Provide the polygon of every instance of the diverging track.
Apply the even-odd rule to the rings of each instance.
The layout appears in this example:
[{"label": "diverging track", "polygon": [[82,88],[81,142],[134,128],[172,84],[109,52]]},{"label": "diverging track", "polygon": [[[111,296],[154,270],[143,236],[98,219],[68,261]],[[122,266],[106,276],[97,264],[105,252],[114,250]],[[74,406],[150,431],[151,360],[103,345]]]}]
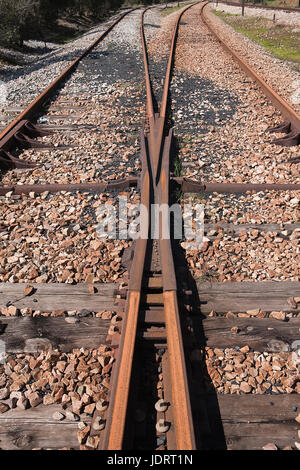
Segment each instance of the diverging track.
[{"label": "diverging track", "polygon": [[[109,449],[122,449],[124,444],[127,413],[135,347],[138,324],[140,320],[143,291],[148,288],[151,283],[155,282],[155,287],[162,290],[161,301],[163,308],[161,314],[166,327],[166,333],[171,385],[171,411],[173,418],[173,431],[175,435],[175,449],[195,449],[195,441],[185,362],[177,296],[176,278],[170,238],[164,240],[162,230],[162,213],[160,215],[158,231],[159,235],[159,257],[161,277],[145,276],[146,262],[146,256],[151,248],[152,240],[138,238],[130,272],[130,280],[124,315],[124,323],[114,385],[110,400],[106,434],[102,444],[102,448]],[[177,34],[180,21],[188,6],[178,16],[173,33],[169,58],[164,83],[164,88],[161,102],[158,110],[155,109],[148,66],[148,58],[144,32],[144,11],[141,21],[141,37],[143,50],[147,98],[147,130],[143,129],[141,133],[141,149],[142,171],[140,183],[141,191],[141,201],[148,213],[147,222],[142,219],[141,224],[148,224],[148,234],[151,234],[151,204],[169,204],[169,186],[170,176],[169,172],[172,129],[166,130],[166,117],[168,101],[168,94]]]}]

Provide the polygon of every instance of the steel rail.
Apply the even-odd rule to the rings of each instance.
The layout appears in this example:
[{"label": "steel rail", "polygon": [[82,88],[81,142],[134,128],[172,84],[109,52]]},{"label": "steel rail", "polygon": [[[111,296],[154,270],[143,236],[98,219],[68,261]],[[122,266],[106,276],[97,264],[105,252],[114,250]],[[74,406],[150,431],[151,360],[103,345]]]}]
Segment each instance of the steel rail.
[{"label": "steel rail", "polygon": [[[178,306],[176,278],[170,238],[170,226],[168,238],[163,239],[162,215],[160,212],[159,231],[159,246],[163,283],[163,289],[164,309],[166,322],[167,340],[170,362],[170,370],[172,394],[172,408],[175,430],[176,448],[180,450],[195,449],[195,440],[185,361]],[[178,29],[183,14],[195,4],[184,7],[178,16],[173,32],[171,46],[165,78],[161,105],[159,114],[149,119],[150,129],[147,137],[149,158],[153,179],[154,202],[163,205],[169,205],[169,184],[170,178],[169,169],[172,129],[164,139],[164,132],[169,89]],[[148,94],[147,101],[153,98]],[[148,58],[144,56],[144,63]]]},{"label": "steel rail", "polygon": [[250,65],[235,51],[231,48],[210,23],[204,13],[206,8],[210,4],[207,2],[202,6],[200,14],[203,22],[217,39],[225,50],[237,61],[240,66],[246,73],[250,77],[258,84],[265,94],[288,121],[277,128],[273,129],[273,131],[291,132],[288,135],[273,142],[283,145],[287,145],[287,146],[300,144],[300,116],[284,99],[280,97],[278,93],[271,88],[262,77],[260,77]]},{"label": "steel rail", "polygon": [[[113,387],[110,393],[110,402],[106,424],[107,431],[100,445],[101,449],[110,450],[122,450],[123,446],[130,386],[131,381],[134,351],[136,340],[137,328],[141,294],[141,290],[148,239],[144,238],[139,238],[136,245],[132,265],[130,272],[130,280],[128,294],[126,302],[121,338],[118,357],[115,368],[115,373],[116,379],[113,383]],[[150,176],[146,166],[146,151],[144,139],[142,137],[141,142],[142,167],[141,184],[141,202],[150,212]]]},{"label": "steel rail", "polygon": [[[142,165],[141,188],[141,200],[148,210],[147,219],[148,234],[150,234],[150,209],[152,202],[169,204],[169,166],[172,131],[164,138],[168,93],[178,28],[183,13],[195,4],[192,4],[183,9],[178,16],[174,29],[164,85],[163,98],[159,113],[155,113],[148,62],[148,57],[144,29],[144,11],[142,15],[140,27],[145,73],[147,100],[147,117],[149,121],[149,129],[141,134],[141,155]],[[184,354],[177,298],[177,292],[176,279],[170,239],[162,239],[162,223],[160,218],[159,231],[159,242],[163,284],[163,295],[167,334],[167,341],[170,360],[170,370],[172,389],[172,406],[176,438],[176,449],[187,450],[195,449],[195,441]],[[115,380],[109,398],[110,402],[106,427],[107,431],[101,444],[101,449],[114,450],[119,450],[123,448],[127,409],[132,371],[132,365],[140,304],[142,284],[148,239],[138,238],[130,273],[130,279],[126,304],[122,336],[116,366]]]},{"label": "steel rail", "polygon": [[92,49],[96,47],[113,28],[117,24],[127,15],[136,9],[136,7],[122,14],[103,32],[100,35],[87,49],[66,68],[60,74],[34,101],[30,103],[24,111],[18,115],[16,119],[11,122],[0,134],[0,151],[1,149],[1,140],[11,131],[23,120],[30,120],[33,116],[42,106],[56,90],[67,77],[77,66],[82,59],[91,52]]},{"label": "steel rail", "polygon": [[154,110],[152,92],[151,82],[150,77],[148,59],[148,55],[147,51],[145,35],[144,30],[144,16],[146,12],[151,7],[147,7],[143,12],[141,17],[140,28],[140,33],[142,45],[142,49],[144,62],[145,78],[146,89],[147,103],[147,114],[149,118],[152,118],[154,114]]}]

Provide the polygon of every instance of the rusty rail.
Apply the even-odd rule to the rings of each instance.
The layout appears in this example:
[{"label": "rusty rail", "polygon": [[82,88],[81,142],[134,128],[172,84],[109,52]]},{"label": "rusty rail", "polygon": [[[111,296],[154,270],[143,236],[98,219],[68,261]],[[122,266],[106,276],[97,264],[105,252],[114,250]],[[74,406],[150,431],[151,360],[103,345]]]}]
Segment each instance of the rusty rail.
[{"label": "rusty rail", "polygon": [[[169,165],[172,130],[165,136],[165,128],[168,93],[177,34],[180,20],[184,12],[194,5],[189,5],[180,12],[174,28],[168,64],[166,72],[160,112],[156,112],[154,105],[148,66],[148,58],[144,30],[144,11],[141,18],[141,35],[144,63],[147,98],[147,108],[148,130],[141,130],[141,157],[142,163],[141,186],[141,201],[148,210],[147,225],[150,234],[150,205],[154,203],[169,204]],[[184,354],[177,299],[177,292],[176,279],[170,239],[163,239],[161,217],[159,223],[159,238],[160,260],[162,273],[164,310],[167,334],[167,343],[170,360],[170,372],[172,391],[172,411],[174,420],[176,448],[182,450],[195,449],[195,441]],[[101,445],[101,449],[118,450],[123,448],[130,385],[132,373],[132,366],[140,305],[142,283],[148,239],[138,238],[130,273],[130,279],[125,311],[125,317],[122,329],[122,335],[116,368],[115,378],[110,396],[110,403],[106,426],[106,432]]]},{"label": "rusty rail", "polygon": [[251,66],[235,51],[231,48],[210,23],[205,15],[205,10],[209,3],[207,2],[201,7],[201,17],[204,23],[220,43],[223,48],[237,61],[240,66],[246,73],[250,77],[257,83],[276,108],[282,113],[286,120],[283,124],[275,128],[269,129],[270,132],[285,132],[288,134],[282,138],[274,140],[273,142],[279,145],[290,146],[300,144],[300,115],[282,98],[269,86],[263,78],[259,76]]}]

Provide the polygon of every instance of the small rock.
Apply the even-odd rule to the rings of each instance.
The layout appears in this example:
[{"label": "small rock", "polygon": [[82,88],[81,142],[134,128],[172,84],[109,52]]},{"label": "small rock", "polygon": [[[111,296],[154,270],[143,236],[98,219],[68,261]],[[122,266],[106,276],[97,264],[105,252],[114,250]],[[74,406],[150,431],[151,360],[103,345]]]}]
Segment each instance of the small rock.
[{"label": "small rock", "polygon": [[59,310],[53,310],[52,312],[52,316],[55,317],[63,316],[65,312],[65,310],[61,309],[57,309]]},{"label": "small rock", "polygon": [[297,307],[297,302],[296,302],[294,297],[290,297],[290,299],[289,297],[287,301],[288,305],[289,305],[293,308],[291,309],[296,309]]},{"label": "small rock", "polygon": [[84,444],[90,431],[90,426],[85,426],[83,429],[78,431],[77,434],[78,440],[80,444]]},{"label": "small rock", "polygon": [[62,413],[57,411],[53,413],[52,418],[57,421],[62,421],[65,417],[66,416]]},{"label": "small rock", "polygon": [[34,287],[32,286],[28,286],[24,289],[23,294],[25,296],[30,296],[34,291]]},{"label": "small rock", "polygon": [[295,207],[299,204],[300,200],[297,198],[293,198],[289,201],[289,205],[292,205],[290,206]]},{"label": "small rock", "polygon": [[261,448],[264,450],[270,450],[275,451],[273,450],[278,450],[277,446],[273,443],[269,443],[265,445]]},{"label": "small rock", "polygon": [[105,427],[105,420],[100,417],[101,416],[96,416],[92,426],[95,431],[99,431],[104,429]]},{"label": "small rock", "polygon": [[82,404],[81,400],[79,400],[75,398],[72,397],[72,409],[75,414],[80,414],[82,409],[83,404]]},{"label": "small rock", "polygon": [[89,285],[89,290],[90,294],[93,294],[97,292],[97,290],[95,286],[91,285]]},{"label": "small rock", "polygon": [[238,327],[236,326],[235,326],[231,328],[231,332],[232,334],[236,334],[240,331]]},{"label": "small rock", "polygon": [[17,400],[16,406],[17,404],[17,407],[24,410],[28,408],[30,405],[29,401],[26,397],[22,396]]},{"label": "small rock", "polygon": [[255,309],[249,310],[248,309],[247,314],[251,316],[256,316],[260,313],[260,309],[258,308],[259,309]]},{"label": "small rock", "polygon": [[7,308],[7,310],[10,316],[18,316],[19,311],[15,306],[11,305]]},{"label": "small rock", "polygon": [[300,443],[296,441],[295,442],[295,446],[297,450],[300,450]]},{"label": "small rock", "polygon": [[71,411],[69,410],[67,410],[66,413],[66,419],[73,421],[79,421],[80,417]]},{"label": "small rock", "polygon": [[89,436],[88,437],[86,441],[86,445],[85,443],[86,446],[91,448],[94,449],[98,446],[97,445],[95,441],[95,437]]},{"label": "small rock", "polygon": [[8,404],[0,402],[0,414],[2,414],[8,411],[10,408]]},{"label": "small rock", "polygon": [[111,319],[113,314],[111,313],[113,312],[109,312],[106,311],[102,312],[101,318],[105,320],[106,318],[106,320],[110,320]]},{"label": "small rock", "polygon": [[295,419],[300,425],[300,415],[299,413]]},{"label": "small rock", "polygon": [[8,398],[9,398],[10,392],[8,387],[7,387],[0,389],[0,400],[4,400]]},{"label": "small rock", "polygon": [[281,321],[285,321],[286,317],[286,316],[285,312],[279,311],[281,312],[272,311],[270,314],[270,318],[274,318]]},{"label": "small rock", "polygon": [[27,397],[29,401],[31,407],[35,407],[39,405],[43,400],[41,396],[36,392],[32,392],[34,393],[30,393]]},{"label": "small rock", "polygon": [[79,318],[75,317],[71,317],[67,316],[69,317],[65,317],[65,321],[70,324],[75,324],[80,322]]},{"label": "small rock", "polygon": [[96,407],[95,403],[91,403],[93,404],[90,404],[84,407],[84,412],[91,415],[91,413],[92,415],[95,409],[95,405]]},{"label": "small rock", "polygon": [[252,388],[247,382],[243,381],[244,382],[241,382],[240,386],[240,390],[244,392],[245,393],[250,393]]}]

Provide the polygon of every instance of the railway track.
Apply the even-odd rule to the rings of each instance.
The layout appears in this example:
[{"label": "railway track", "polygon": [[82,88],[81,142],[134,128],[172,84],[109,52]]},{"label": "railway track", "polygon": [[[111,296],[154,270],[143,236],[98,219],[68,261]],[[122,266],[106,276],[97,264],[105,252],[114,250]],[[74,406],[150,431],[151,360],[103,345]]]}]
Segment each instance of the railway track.
[{"label": "railway track", "polygon": [[[206,352],[211,362],[216,361],[218,370],[236,362],[226,363],[222,349],[234,348],[255,364],[255,351],[290,354],[299,332],[298,304],[299,292],[298,282],[279,283],[276,287],[262,283],[195,283],[173,240],[164,237],[162,215],[157,219],[149,217],[140,221],[148,236],[137,239],[134,246],[128,246],[129,280],[118,284],[95,282],[89,270],[84,284],[68,278],[59,284],[34,283],[29,293],[24,293],[24,283],[1,283],[2,302],[1,306],[6,317],[0,324],[2,337],[7,346],[7,354],[34,354],[34,360],[53,361],[55,373],[60,377],[55,367],[80,366],[83,374],[96,364],[93,380],[86,385],[83,377],[73,391],[70,382],[65,387],[71,387],[72,398],[64,404],[61,421],[58,415],[51,420],[44,409],[42,419],[43,424],[60,426],[61,446],[77,447],[67,434],[78,425],[73,415],[83,415],[79,431],[81,448],[114,450],[129,449],[187,450],[210,448],[258,448],[265,435],[276,434],[277,425],[287,434],[279,439],[282,448],[298,430],[294,420],[300,400],[296,392],[297,380],[290,382],[290,396],[247,395],[240,397],[239,404],[231,394],[217,395],[212,392],[214,371],[209,375],[205,362]],[[66,199],[72,191],[85,192],[97,206],[97,195],[114,191],[140,191],[140,200],[148,211],[153,204],[170,205],[178,188],[184,193],[244,193],[248,191],[287,191],[300,189],[297,183],[276,184],[226,183],[193,180],[180,176],[175,177],[171,171],[173,130],[169,119],[169,92],[177,38],[183,14],[196,6],[188,5],[178,14],[173,31],[161,102],[157,104],[153,93],[144,28],[144,19],[148,9],[141,13],[140,30],[147,97],[145,125],[141,131],[141,174],[130,178],[70,183],[5,184],[0,187],[0,195],[10,194],[17,202],[20,195],[49,197],[47,193],[66,193]],[[0,147],[4,169],[24,168],[24,160],[10,155],[16,144],[21,147],[41,145],[31,137],[41,136],[46,129],[33,126],[30,121],[66,77],[92,49],[90,48],[1,133]],[[29,448],[38,441],[37,447],[50,447],[49,442],[33,425],[40,406],[27,409],[23,383],[12,399],[21,400],[16,411],[5,398],[1,403],[10,407],[3,415],[0,447]],[[287,121],[277,130],[288,134],[275,143],[285,146],[299,144],[300,116],[246,64],[235,53],[234,58],[267,95]],[[55,312],[59,318],[10,318],[14,310],[29,309],[39,317],[35,311]],[[235,427],[248,425],[248,432],[253,432],[251,413],[260,424],[257,439],[240,436]],[[299,230],[298,226],[274,224],[259,229],[274,232],[285,238],[291,230]],[[275,316],[251,318],[264,310],[291,315],[289,322],[280,324]],[[58,404],[62,402],[62,392],[51,384],[53,401],[49,401],[55,413],[62,414]],[[215,33],[205,15],[207,7],[205,2],[201,9],[201,17],[211,32]],[[117,19],[91,47],[95,45],[132,10]],[[226,319],[213,315],[204,320],[201,315],[211,313],[226,314]],[[157,230],[158,240],[148,239],[153,226]],[[102,253],[93,257],[93,263],[101,264]],[[226,224],[223,228],[231,233],[239,229]],[[246,317],[236,317],[237,312],[253,312]],[[51,350],[57,348],[66,355],[52,355]],[[220,226],[216,224],[205,229],[213,231]],[[95,312],[109,310],[99,318]],[[258,225],[250,224],[248,230],[256,230]],[[13,369],[15,360],[10,356],[9,364]],[[23,423],[21,427],[14,424],[16,418]],[[87,389],[80,395],[79,387]],[[278,422],[274,423],[274,408]],[[79,352],[69,353],[78,347]],[[234,52],[224,45],[227,51]]]},{"label": "railway track", "polygon": [[[160,321],[165,324],[169,362],[169,373],[172,393],[171,406],[175,438],[173,445],[175,449],[191,450],[195,448],[195,441],[189,394],[177,297],[177,290],[175,270],[170,239],[163,239],[162,219],[157,228],[159,234],[158,247],[161,276],[145,276],[147,252],[154,250],[147,239],[138,238],[131,267],[122,338],[118,362],[116,366],[117,373],[110,399],[110,407],[107,422],[107,434],[103,440],[103,449],[122,449],[125,436],[126,421],[137,329],[140,318],[144,316],[147,309],[147,297],[148,289],[154,289],[162,292],[156,302],[162,306],[160,311],[155,311],[154,318],[157,314],[162,317]],[[141,34],[147,95],[147,131],[142,131],[142,153],[141,200],[148,212],[148,233],[151,233],[150,207],[154,204],[169,205],[169,173],[172,130],[165,136],[168,93],[177,34],[179,23],[183,14],[191,6],[187,6],[178,16],[173,33],[169,58],[165,77],[163,94],[159,109],[155,109],[148,66],[148,58],[144,32],[144,11],[141,21]],[[143,296],[146,296],[146,307],[141,308]],[[148,322],[151,329],[151,311],[150,309]],[[141,225],[147,224],[146,219],[141,221]],[[162,427],[165,425],[162,417]]]}]

